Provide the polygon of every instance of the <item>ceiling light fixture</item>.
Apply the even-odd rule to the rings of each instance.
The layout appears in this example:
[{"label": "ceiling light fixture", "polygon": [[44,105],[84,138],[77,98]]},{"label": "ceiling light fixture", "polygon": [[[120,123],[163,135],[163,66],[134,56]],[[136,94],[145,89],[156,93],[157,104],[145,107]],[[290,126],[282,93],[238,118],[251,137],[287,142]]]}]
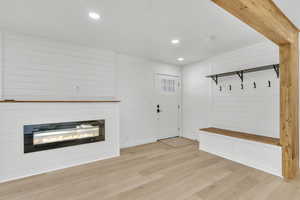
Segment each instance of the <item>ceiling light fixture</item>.
[{"label": "ceiling light fixture", "polygon": [[184,61],[184,58],[180,57],[176,59],[181,62]]},{"label": "ceiling light fixture", "polygon": [[180,40],[178,39],[172,39],[171,42],[173,44],[179,44],[180,42]]},{"label": "ceiling light fixture", "polygon": [[100,15],[98,13],[94,12],[89,12],[89,17],[94,20],[99,20],[100,19]]}]

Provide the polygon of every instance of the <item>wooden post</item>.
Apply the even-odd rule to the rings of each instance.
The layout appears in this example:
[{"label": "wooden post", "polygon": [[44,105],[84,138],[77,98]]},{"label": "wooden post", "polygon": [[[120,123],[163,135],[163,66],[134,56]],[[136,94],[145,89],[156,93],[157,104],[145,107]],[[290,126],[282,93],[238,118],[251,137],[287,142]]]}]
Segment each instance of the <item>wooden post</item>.
[{"label": "wooden post", "polygon": [[290,44],[280,45],[280,111],[280,142],[282,146],[282,175],[286,178],[290,179],[295,177],[299,167],[299,135],[298,116],[299,94],[298,80],[299,70],[298,71],[299,59],[298,33],[295,37],[295,42]]},{"label": "wooden post", "polygon": [[272,0],[211,0],[215,3],[253,28],[278,45],[280,50],[280,139],[282,147],[282,174],[284,178],[291,179],[295,177],[299,168],[299,131],[298,123],[299,88],[298,84],[299,69],[299,44],[298,42],[299,38],[298,29],[284,14],[275,4]]}]

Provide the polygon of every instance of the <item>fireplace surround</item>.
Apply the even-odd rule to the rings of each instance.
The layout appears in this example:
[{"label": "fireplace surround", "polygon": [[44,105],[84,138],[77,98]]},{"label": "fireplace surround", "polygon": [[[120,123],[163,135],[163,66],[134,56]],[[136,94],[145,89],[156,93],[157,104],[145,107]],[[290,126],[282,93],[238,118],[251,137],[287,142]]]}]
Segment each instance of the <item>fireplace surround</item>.
[{"label": "fireplace surround", "polygon": [[84,121],[70,122],[56,123],[42,124],[28,125],[24,125],[24,153],[28,153],[64,147],[97,142],[105,140],[105,120],[93,120],[91,121]]},{"label": "fireplace surround", "polygon": [[[93,162],[110,158],[118,157],[120,155],[119,132],[119,102],[110,102],[80,103],[61,102],[23,103],[0,103],[0,133],[0,183],[35,175],[76,166]],[[93,121],[105,120],[105,141],[96,142],[47,150],[43,150],[30,153],[24,153],[24,125],[37,125],[50,123],[71,122]]]}]

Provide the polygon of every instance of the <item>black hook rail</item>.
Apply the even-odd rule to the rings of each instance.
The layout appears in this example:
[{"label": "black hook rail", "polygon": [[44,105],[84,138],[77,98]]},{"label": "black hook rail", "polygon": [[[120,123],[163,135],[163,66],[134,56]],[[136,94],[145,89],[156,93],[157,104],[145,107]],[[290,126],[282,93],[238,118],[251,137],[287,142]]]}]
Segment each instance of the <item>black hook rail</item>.
[{"label": "black hook rail", "polygon": [[242,70],[235,71],[223,73],[210,75],[206,76],[207,78],[211,78],[216,84],[217,86],[218,84],[218,78],[223,77],[229,76],[233,76],[238,75],[238,76],[241,80],[242,83],[244,80],[244,74],[247,73],[255,72],[259,71],[263,71],[273,69],[275,72],[278,79],[279,77],[279,68],[280,68],[279,64],[273,64],[275,65],[270,65],[253,68],[246,69]]}]

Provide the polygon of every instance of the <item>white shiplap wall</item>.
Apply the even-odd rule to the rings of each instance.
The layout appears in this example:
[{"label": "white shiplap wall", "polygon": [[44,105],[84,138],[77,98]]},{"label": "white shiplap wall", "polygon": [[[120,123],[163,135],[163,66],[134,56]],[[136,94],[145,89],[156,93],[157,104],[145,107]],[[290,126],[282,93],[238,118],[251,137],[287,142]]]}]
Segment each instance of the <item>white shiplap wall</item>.
[{"label": "white shiplap wall", "polygon": [[[4,87],[0,86],[0,93],[3,88],[5,99],[90,99],[111,98],[111,96],[121,100],[120,106],[121,114],[120,118],[121,128],[121,143],[122,147],[127,147],[152,142],[159,138],[156,131],[157,123],[156,117],[153,111],[156,105],[155,101],[154,74],[158,73],[163,74],[167,74],[180,76],[181,72],[181,67],[161,63],[142,58],[117,53],[98,49],[89,48],[84,46],[57,41],[50,39],[45,39],[35,36],[27,36],[23,34],[11,33],[4,32],[5,37],[0,43],[4,40],[5,62],[3,78],[0,78],[0,83],[4,81]],[[0,64],[2,64],[1,55],[0,53]],[[76,86],[79,86],[79,90],[76,90]],[[17,109],[14,114],[18,114]],[[2,68],[0,65],[0,74]],[[143,133],[139,130],[145,130]]]},{"label": "white shiplap wall", "polygon": [[78,45],[74,45],[62,42],[51,41],[47,39],[21,35],[10,33],[3,33],[3,68],[3,97],[7,99],[86,99],[113,98],[115,95],[115,60],[116,56],[114,52],[96,49]]},{"label": "white shiplap wall", "polygon": [[[280,106],[279,101],[279,81],[274,70],[270,70],[266,71],[263,71],[244,74],[244,90],[241,89],[241,81],[238,76],[220,78],[218,86],[213,83],[211,89],[211,114],[210,125],[215,127],[252,133],[266,136],[279,138],[279,111]],[[279,63],[279,50],[277,46],[271,43],[260,43],[262,44],[255,45],[222,55],[211,59],[210,62],[212,66],[211,72],[212,74],[260,66],[275,64]],[[268,81],[271,81],[271,87],[268,87]],[[232,85],[232,91],[229,90],[229,85]],[[257,84],[255,89],[254,86],[253,81]],[[222,91],[219,90],[221,85]]]},{"label": "white shiplap wall", "polygon": [[[193,65],[183,67],[183,135],[194,139],[198,137],[200,150],[206,151],[246,165],[251,166],[281,177],[281,148],[277,146],[253,142],[224,136],[202,133],[201,135],[198,129],[212,126],[220,128],[251,133],[273,137],[279,137],[279,80],[273,70],[264,71],[246,74],[244,78],[244,90],[241,90],[241,82],[237,76],[227,77],[220,78],[218,86],[210,79],[205,78],[206,75],[278,63],[278,48],[269,42],[254,45],[214,57]],[[266,87],[269,79],[272,84],[272,88]],[[255,90],[253,87],[254,80],[258,86]],[[228,90],[231,83],[232,91]],[[222,86],[222,91],[219,91],[219,86]]]},{"label": "white shiplap wall", "polygon": [[[202,62],[183,67],[183,122],[184,136],[196,139],[199,133],[198,129],[211,126],[245,132],[274,137],[279,137],[279,79],[276,78],[275,72],[271,70],[248,74],[245,74],[244,86],[244,90],[240,89],[240,81],[238,76],[220,78],[217,87],[212,80],[205,78],[206,75],[272,64],[279,63],[279,51],[276,45],[269,42],[265,42],[240,49],[210,58]],[[267,84],[268,79],[271,81],[272,87],[268,89]],[[257,84],[257,88],[253,90],[253,84],[254,80]],[[232,86],[232,91],[228,91],[230,83]],[[222,86],[222,92],[219,91],[219,86]]]}]

